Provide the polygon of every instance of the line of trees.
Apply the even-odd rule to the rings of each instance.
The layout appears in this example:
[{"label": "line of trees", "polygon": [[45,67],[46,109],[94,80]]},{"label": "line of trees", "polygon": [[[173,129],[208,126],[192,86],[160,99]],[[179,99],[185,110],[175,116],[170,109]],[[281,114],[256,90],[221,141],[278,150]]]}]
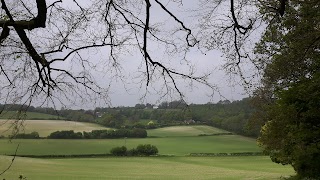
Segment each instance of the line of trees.
[{"label": "line of trees", "polygon": [[[184,101],[161,102],[158,109],[153,109],[151,104],[139,104],[134,107],[97,108],[93,110],[77,110],[63,109],[54,111],[52,108],[35,108],[31,106],[28,110],[35,112],[47,113],[57,115],[57,113],[62,117],[72,121],[89,122],[94,122],[104,126],[119,129],[132,129],[136,128],[141,129],[150,129],[174,125],[197,124],[205,124],[217,127],[239,134],[247,136],[257,137],[260,132],[260,128],[263,124],[263,122],[256,122],[250,121],[250,117],[255,110],[251,104],[251,98],[245,98],[241,100],[231,102],[227,100],[221,101],[217,103],[197,104],[191,104],[187,106]],[[7,110],[18,110],[20,105],[6,105]]]},{"label": "line of trees", "polygon": [[[102,117],[97,119],[97,123],[109,127],[121,128],[125,126],[127,128],[140,128],[149,129],[173,125],[200,124],[205,124],[221,128],[242,135],[256,137],[259,135],[261,124],[250,121],[250,117],[255,110],[251,104],[251,98],[245,98],[241,100],[232,102],[228,101],[221,101],[215,104],[211,103],[203,104],[199,105],[193,104],[184,107],[163,109],[142,109],[123,107],[108,109],[104,109],[105,113]],[[141,123],[142,119],[151,123]]]},{"label": "line of trees", "polygon": [[12,137],[8,137],[10,138],[23,139],[39,139],[40,137],[38,132],[32,131],[34,132],[28,133],[21,133],[17,134]]},{"label": "line of trees", "polygon": [[149,144],[141,144],[134,148],[129,150],[124,146],[112,148],[110,151],[111,154],[115,156],[146,156],[157,155],[158,153],[159,152],[157,147],[153,145]]},{"label": "line of trees", "polygon": [[93,130],[90,132],[74,132],[73,130],[63,131],[56,131],[50,134],[47,138],[50,139],[104,139],[123,138],[146,138],[147,136],[147,131],[143,129],[120,129],[116,130]]}]

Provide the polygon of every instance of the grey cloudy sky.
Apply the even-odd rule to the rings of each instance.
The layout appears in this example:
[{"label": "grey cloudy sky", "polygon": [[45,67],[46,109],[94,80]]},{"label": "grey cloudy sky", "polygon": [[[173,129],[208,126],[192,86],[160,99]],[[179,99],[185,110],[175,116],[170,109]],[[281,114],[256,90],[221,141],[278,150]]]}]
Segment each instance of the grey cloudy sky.
[{"label": "grey cloudy sky", "polygon": [[[162,9],[152,0],[150,23],[152,31],[165,42],[174,42],[174,45],[163,43],[149,34],[147,49],[153,60],[161,63],[168,68],[179,73],[189,74],[191,72],[197,77],[207,75],[207,81],[213,88],[181,77],[173,76],[177,87],[184,95],[184,99],[189,104],[194,103],[199,104],[227,99],[231,100],[238,100],[248,96],[241,84],[243,83],[239,76],[231,73],[227,74],[223,67],[227,61],[225,54],[215,48],[206,42],[215,35],[210,28],[205,30],[201,22],[208,18],[210,26],[214,27],[227,22],[228,6],[221,5],[212,17],[205,17],[204,14],[210,12],[210,5],[215,4],[210,2],[205,6],[198,1],[182,1],[166,0],[160,1],[164,5],[189,28],[192,30],[193,35],[188,39],[192,42],[198,41],[195,47],[188,49],[185,41],[187,33],[178,22]],[[64,98],[58,94],[53,95],[59,99],[58,108],[62,105],[74,109],[80,108],[91,109],[95,107],[114,106],[133,106],[138,103],[147,103],[158,104],[164,101],[178,100],[180,97],[178,91],[174,90],[174,85],[168,76],[164,80],[161,68],[150,76],[150,82],[147,87],[146,68],[144,58],[140,51],[138,44],[142,45],[142,30],[138,42],[131,36],[124,47],[117,49],[117,69],[113,65],[113,61],[110,57],[110,47],[103,47],[89,50],[84,49],[69,57],[64,61],[59,61],[52,64],[55,68],[60,68],[76,74],[87,73],[93,77],[98,85],[108,89],[108,98],[104,100],[86,95],[78,97],[77,92],[71,92],[69,97]],[[77,16],[64,18],[58,9],[56,15],[48,15],[50,20],[47,27],[29,31],[28,34],[35,47],[39,47],[39,51],[51,51],[50,47],[60,43],[59,34],[71,32],[67,41],[71,48],[47,56],[46,58],[62,58],[73,49],[91,42],[92,38],[96,38],[96,42],[101,44],[101,38],[108,30],[103,23],[95,21],[100,18],[94,17],[83,25],[79,22],[79,28],[71,31],[68,22],[73,22]],[[130,1],[133,9],[133,13],[143,21],[145,20],[145,12],[144,5],[133,3],[137,1]],[[58,2],[61,7],[71,8],[70,11],[80,9],[74,1]],[[93,2],[98,3],[105,8],[103,1],[77,1],[83,7],[90,6]],[[90,9],[92,14],[98,12],[105,13],[98,5],[94,4]],[[131,34],[127,30],[119,28],[118,36]],[[23,0],[36,13],[37,7],[29,1]],[[247,73],[251,70],[250,64],[240,64]],[[219,47],[219,41],[228,43],[230,36],[225,39],[216,39]],[[48,0],[47,5],[52,4],[55,0]],[[17,1],[12,5],[19,5],[22,1]],[[13,8],[19,10],[24,9],[21,5],[21,9]],[[68,83],[73,80],[68,79]]]},{"label": "grey cloudy sky", "polygon": [[[176,92],[165,96],[157,91],[163,88],[161,78],[153,77],[152,83],[146,88],[146,82],[145,77],[141,78],[141,71],[145,70],[143,58],[136,48],[130,51],[122,53],[119,61],[121,68],[121,78],[103,72],[91,72],[95,77],[96,81],[101,85],[108,85],[111,81],[111,87],[109,93],[110,101],[112,106],[133,106],[138,103],[147,103],[158,104],[163,101],[167,101],[176,100],[180,98]],[[176,80],[178,88],[184,93],[186,102],[200,104],[210,102],[216,102],[223,99],[238,100],[248,96],[241,84],[243,84],[239,77],[228,75],[222,67],[225,62],[223,54],[217,50],[212,50],[208,51],[204,50],[200,47],[195,47],[188,51],[186,58],[192,65],[196,75],[201,75],[207,73],[211,74],[208,78],[208,82],[216,87],[214,92],[208,87],[202,84],[194,83],[190,86],[190,81],[181,79]],[[166,54],[166,49],[156,42],[149,41],[148,47],[151,55],[158,60],[178,71],[183,72],[189,72],[189,66],[181,60],[182,53],[172,54]],[[199,12],[193,11],[190,9],[199,9],[199,2],[195,1],[183,1],[183,5],[177,3],[173,3],[169,1],[161,1],[165,4],[189,27],[199,29],[197,26],[198,21],[197,16]],[[154,4],[151,10],[151,24],[161,23],[161,27],[168,31],[173,27],[179,27],[179,25],[161,9]],[[89,109],[93,106],[105,106],[104,101],[97,101],[94,103],[82,103],[80,99],[77,103],[72,102],[70,103],[66,102],[65,105],[70,108],[82,108]],[[105,53],[102,51],[88,56],[89,59],[99,59]],[[69,5],[74,5],[71,1]]]}]

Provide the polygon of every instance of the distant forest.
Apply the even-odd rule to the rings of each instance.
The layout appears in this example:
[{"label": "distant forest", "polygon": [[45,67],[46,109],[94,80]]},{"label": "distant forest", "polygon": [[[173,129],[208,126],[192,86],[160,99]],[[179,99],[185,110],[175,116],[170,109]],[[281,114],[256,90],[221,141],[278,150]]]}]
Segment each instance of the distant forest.
[{"label": "distant forest", "polygon": [[73,121],[97,123],[108,127],[119,128],[141,128],[148,129],[176,125],[185,125],[204,124],[224,129],[237,134],[254,137],[258,136],[260,132],[261,123],[254,122],[251,118],[255,111],[251,104],[251,98],[245,98],[241,100],[231,102],[227,100],[221,101],[217,103],[197,104],[192,104],[188,105],[182,101],[163,102],[157,106],[148,103],[146,104],[136,104],[135,107],[119,107],[107,108],[99,107],[92,110],[76,110],[66,109],[56,110],[53,108],[37,107],[12,104],[0,105],[1,111],[23,111],[43,113],[53,115],[57,115],[63,119]]}]

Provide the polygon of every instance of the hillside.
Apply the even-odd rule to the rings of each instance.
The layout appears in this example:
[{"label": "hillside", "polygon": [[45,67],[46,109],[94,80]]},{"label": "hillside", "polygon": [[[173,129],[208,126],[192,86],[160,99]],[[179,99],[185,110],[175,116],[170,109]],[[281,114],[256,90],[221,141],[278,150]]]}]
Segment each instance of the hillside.
[{"label": "hillside", "polygon": [[[55,131],[68,130],[74,130],[75,132],[90,131],[98,129],[109,129],[107,128],[94,123],[78,122],[71,121],[57,120],[24,120],[21,127],[21,132],[28,133],[35,131],[39,133],[40,137],[45,137],[49,135],[51,133]],[[0,135],[6,136],[10,135],[11,132],[10,127],[14,121],[15,120],[2,120],[2,124],[0,127]]]},{"label": "hillside", "polygon": [[148,136],[153,137],[167,137],[186,136],[191,136],[210,135],[214,135],[224,133],[229,133],[229,132],[224,130],[209,126],[203,125],[196,125],[192,126],[175,126],[160,128],[156,129],[148,130]]},{"label": "hillside", "polygon": [[36,112],[23,112],[19,113],[19,111],[3,111],[0,115],[0,120],[3,119],[18,119],[20,117],[21,119],[32,120],[63,120],[66,118],[59,116],[42,113]]}]

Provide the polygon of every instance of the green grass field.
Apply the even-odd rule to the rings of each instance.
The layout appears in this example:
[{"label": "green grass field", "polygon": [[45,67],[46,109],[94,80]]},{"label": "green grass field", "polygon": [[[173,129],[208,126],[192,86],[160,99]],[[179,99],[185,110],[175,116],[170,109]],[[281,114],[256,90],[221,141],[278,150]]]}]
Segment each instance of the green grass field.
[{"label": "green grass field", "polygon": [[[5,168],[10,164],[12,157],[3,155],[14,154],[16,148],[20,143],[17,155],[70,155],[93,154],[102,154],[109,153],[110,149],[114,147],[126,145],[128,149],[136,147],[139,144],[152,144],[158,147],[160,155],[172,155],[168,157],[161,156],[159,157],[117,157],[49,159],[29,158],[17,157],[9,171],[4,174],[0,179],[10,179],[11,180],[18,179],[19,174],[25,176],[28,180],[79,179],[87,180],[96,179],[232,179],[236,180],[241,179],[278,179],[283,176],[287,177],[294,174],[292,167],[279,165],[271,162],[270,158],[265,156],[213,157],[193,157],[187,156],[191,153],[226,153],[249,152],[261,152],[254,139],[236,135],[199,136],[199,134],[209,134],[224,133],[225,131],[207,126],[177,126],[151,130],[147,133],[152,136],[158,136],[154,138],[128,139],[107,139],[101,140],[97,139],[67,140],[41,139],[37,140],[27,139],[16,139],[10,142],[6,139],[0,139],[0,171]],[[64,125],[58,123],[63,121],[57,121],[56,128],[61,129]],[[44,127],[40,125],[34,129],[40,131],[39,127]],[[84,124],[84,128],[88,128],[89,124]]]},{"label": "green grass field", "polygon": [[55,140],[51,139],[31,140],[14,140],[12,143],[5,139],[0,140],[0,154],[12,154],[19,143],[21,143],[17,154],[24,155],[42,155],[87,154],[98,154],[109,153],[110,149],[114,147],[126,145],[128,149],[133,148],[140,144],[151,144],[157,146],[160,154],[167,155],[174,155],[181,156],[188,155],[191,153],[221,153],[228,152],[226,153],[237,152],[258,152],[262,150],[256,145],[255,140],[235,135],[228,135],[226,136],[210,136],[184,137],[149,138],[135,139],[118,139],[96,140]]},{"label": "green grass field", "polygon": [[[18,157],[11,168],[1,179],[5,178],[10,180],[17,179],[18,175],[23,175],[29,180],[86,180],[125,179],[170,179],[174,180],[199,179],[234,180],[245,179],[255,179],[264,180],[278,179],[281,177],[287,177],[294,174],[292,168],[288,166],[284,166],[272,163],[268,157],[256,156],[252,157],[174,157],[145,157],[103,158],[47,159],[42,159],[22,158]],[[12,160],[8,157],[0,156],[0,169],[4,169]]]},{"label": "green grass field", "polygon": [[[44,120],[61,120],[65,119],[65,118],[58,116],[47,114],[40,113],[34,112],[22,112],[20,115],[21,118],[24,119]],[[0,119],[17,119],[18,114],[19,116],[18,112],[14,111],[3,111],[0,115]]]},{"label": "green grass field", "polygon": [[227,131],[212,127],[203,125],[198,125],[200,126],[173,126],[169,127],[161,128],[150,130],[148,132],[148,136],[166,137],[177,136],[190,136],[207,135],[222,133],[228,133]]},{"label": "green grass field", "polygon": [[[97,129],[109,129],[107,128],[97,124],[91,123],[79,122],[60,120],[24,120],[20,130],[22,132],[26,133],[30,133],[33,131],[37,131],[41,137],[45,137],[47,136],[51,133],[55,131],[62,130],[74,130],[75,132],[90,131]],[[0,123],[3,125],[0,125],[0,135],[6,136],[10,135],[11,132],[10,127],[14,120],[2,120]]]}]

